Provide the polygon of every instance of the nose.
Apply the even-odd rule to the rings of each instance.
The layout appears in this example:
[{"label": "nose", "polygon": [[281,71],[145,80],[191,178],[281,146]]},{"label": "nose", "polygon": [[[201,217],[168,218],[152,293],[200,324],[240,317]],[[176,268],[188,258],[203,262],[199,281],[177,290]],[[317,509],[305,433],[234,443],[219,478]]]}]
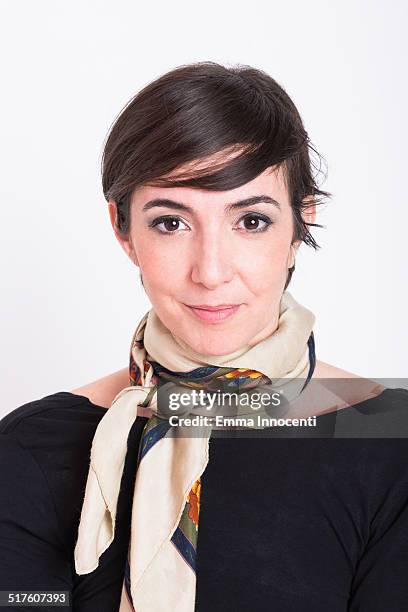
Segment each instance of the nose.
[{"label": "nose", "polygon": [[193,252],[191,277],[193,282],[201,284],[210,289],[214,289],[223,284],[231,281],[234,276],[234,265],[235,257],[227,236],[221,234],[209,231],[199,236],[193,246],[194,254]]}]

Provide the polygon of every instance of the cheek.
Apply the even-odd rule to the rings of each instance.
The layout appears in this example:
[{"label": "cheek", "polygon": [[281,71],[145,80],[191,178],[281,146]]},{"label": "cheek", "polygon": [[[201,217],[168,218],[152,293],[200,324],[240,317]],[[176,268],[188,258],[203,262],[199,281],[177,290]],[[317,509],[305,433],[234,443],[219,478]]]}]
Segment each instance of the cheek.
[{"label": "cheek", "polygon": [[135,249],[143,279],[143,283],[146,291],[149,297],[172,294],[185,276],[185,258],[180,254],[180,250],[168,247],[171,245],[166,245],[166,238],[156,240],[150,236],[141,236],[135,244]]},{"label": "cheek", "polygon": [[255,294],[269,293],[274,287],[281,288],[282,280],[287,278],[287,264],[290,245],[290,241],[287,236],[280,237],[275,235],[274,240],[266,241],[261,245],[255,245],[250,254],[248,253],[241,257],[238,263],[241,276],[245,279],[245,283],[251,290]]}]

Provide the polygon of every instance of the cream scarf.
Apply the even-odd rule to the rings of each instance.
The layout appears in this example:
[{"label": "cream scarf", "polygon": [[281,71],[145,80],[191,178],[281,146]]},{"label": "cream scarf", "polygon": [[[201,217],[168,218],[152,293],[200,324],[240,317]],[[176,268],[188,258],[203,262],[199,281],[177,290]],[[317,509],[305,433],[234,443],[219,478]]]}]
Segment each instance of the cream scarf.
[{"label": "cream scarf", "polygon": [[[231,354],[215,357],[196,353],[164,326],[153,308],[142,318],[132,338],[130,359],[138,374],[130,373],[130,386],[119,392],[98,425],[92,443],[89,469],[74,555],[77,574],[88,574],[98,567],[100,557],[114,539],[118,496],[127,450],[127,441],[130,430],[138,415],[163,418],[158,412],[154,370],[151,361],[173,372],[186,374],[204,366],[216,366],[223,372],[230,368],[262,374],[273,388],[284,390],[289,400],[300,394],[314,367],[311,363],[310,352],[315,315],[296,301],[287,290],[281,297],[278,327],[273,334],[252,347],[246,346]],[[195,603],[195,572],[179,553],[172,540],[193,486],[204,472],[209,458],[209,443],[211,431],[211,426],[202,436],[164,435],[143,457],[138,466],[133,498],[130,541],[128,558],[130,571],[130,594],[123,586],[120,611],[153,612],[193,612]]]}]

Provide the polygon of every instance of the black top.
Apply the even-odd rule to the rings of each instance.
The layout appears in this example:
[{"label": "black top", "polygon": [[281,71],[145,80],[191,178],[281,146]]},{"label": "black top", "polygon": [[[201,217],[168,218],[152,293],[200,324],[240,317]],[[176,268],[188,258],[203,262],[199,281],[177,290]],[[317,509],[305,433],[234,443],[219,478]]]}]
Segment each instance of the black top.
[{"label": "black top", "polygon": [[[285,437],[281,430],[273,438],[210,438],[210,460],[202,479],[199,538],[198,542],[196,612],[256,611],[293,612],[407,612],[408,608],[408,442],[395,418],[408,412],[408,389],[387,389],[378,396],[339,411],[337,416],[345,419],[357,413],[366,417],[366,424],[378,417],[385,437],[332,438],[326,436],[336,415],[320,415],[317,430],[308,437]],[[90,402],[87,398],[62,391],[18,407],[0,420],[0,590],[70,590],[74,612],[118,612],[129,536],[132,497],[139,441],[146,418],[137,417],[130,433],[118,507],[117,529],[114,542],[101,556],[99,567],[90,574],[77,576],[73,556],[87,474],[92,437],[105,409]],[[50,610],[40,606],[24,606],[24,610]]]}]

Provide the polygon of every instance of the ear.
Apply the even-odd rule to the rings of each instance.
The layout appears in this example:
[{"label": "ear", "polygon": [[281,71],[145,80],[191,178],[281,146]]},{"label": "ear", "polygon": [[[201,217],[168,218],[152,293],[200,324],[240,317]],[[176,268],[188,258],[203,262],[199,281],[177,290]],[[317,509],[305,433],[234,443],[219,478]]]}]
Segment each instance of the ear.
[{"label": "ear", "polygon": [[[315,223],[316,213],[316,205],[312,202],[314,202],[314,195],[310,195],[303,198],[302,202],[307,203],[308,207],[301,212],[304,222],[309,223]],[[292,268],[295,263],[296,254],[299,247],[302,242],[303,241],[299,240],[292,243],[291,246],[288,262],[288,268]]]},{"label": "ear", "polygon": [[287,267],[288,269],[292,268],[295,264],[295,260],[298,247],[299,248],[301,241],[296,241],[291,244],[288,258]]},{"label": "ear", "polygon": [[126,237],[121,234],[118,229],[117,218],[117,208],[115,200],[109,200],[108,205],[108,210],[111,224],[113,228],[115,236],[122,248],[134,264],[138,266],[138,262],[132,241],[131,241],[130,237]]},{"label": "ear", "polygon": [[309,195],[304,198],[303,198],[302,202],[308,204],[308,205],[306,209],[302,210],[302,215],[304,222],[309,223],[315,223],[316,215],[316,207],[315,200],[313,195]]}]

